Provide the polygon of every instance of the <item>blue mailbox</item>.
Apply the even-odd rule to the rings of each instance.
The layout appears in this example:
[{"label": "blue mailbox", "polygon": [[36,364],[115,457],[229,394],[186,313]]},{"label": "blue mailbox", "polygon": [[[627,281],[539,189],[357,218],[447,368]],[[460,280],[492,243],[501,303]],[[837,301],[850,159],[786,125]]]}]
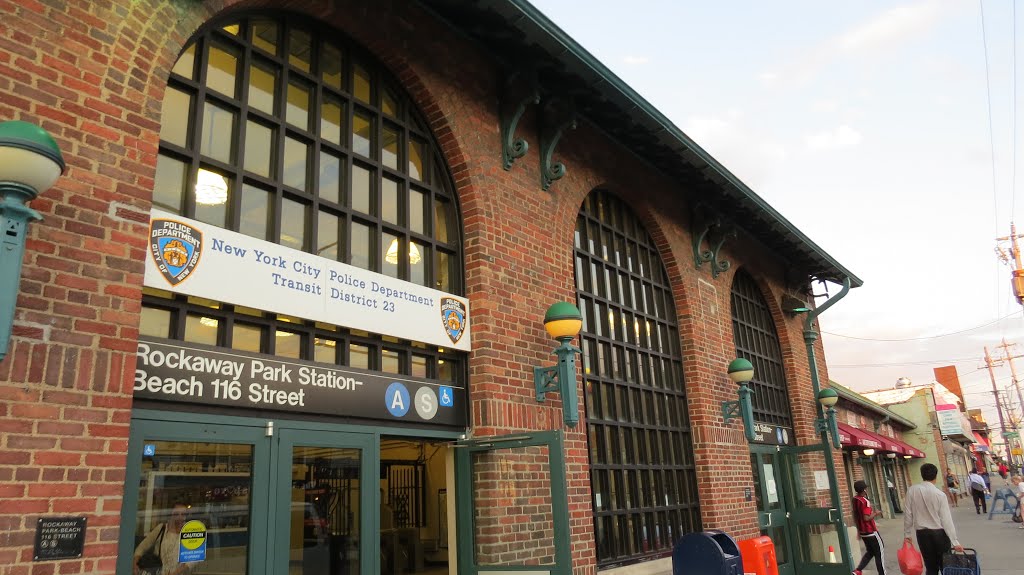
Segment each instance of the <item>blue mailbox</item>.
[{"label": "blue mailbox", "polygon": [[673,575],[743,575],[742,559],[737,545],[734,539],[722,531],[715,530],[686,534],[675,545],[672,556]]}]

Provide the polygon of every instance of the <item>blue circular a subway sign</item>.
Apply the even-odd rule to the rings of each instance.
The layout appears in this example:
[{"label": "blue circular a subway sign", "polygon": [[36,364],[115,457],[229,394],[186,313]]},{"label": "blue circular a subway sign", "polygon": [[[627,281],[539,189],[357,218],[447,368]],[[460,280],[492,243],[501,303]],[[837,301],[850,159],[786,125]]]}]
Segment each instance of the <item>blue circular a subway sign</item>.
[{"label": "blue circular a subway sign", "polygon": [[410,406],[410,395],[408,389],[402,384],[398,382],[393,382],[388,387],[385,394],[385,405],[391,415],[395,417],[404,417],[409,410]]}]

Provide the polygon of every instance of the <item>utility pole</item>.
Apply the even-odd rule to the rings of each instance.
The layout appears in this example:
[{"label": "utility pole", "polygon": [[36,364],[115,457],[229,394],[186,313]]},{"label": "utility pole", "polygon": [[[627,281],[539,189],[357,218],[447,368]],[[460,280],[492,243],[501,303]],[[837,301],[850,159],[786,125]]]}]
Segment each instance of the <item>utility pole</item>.
[{"label": "utility pole", "polygon": [[1010,355],[1010,348],[1015,346],[1017,344],[1007,344],[1007,343],[1004,337],[1001,345],[997,346],[1003,348],[1006,360],[1010,367],[1012,379],[1012,382],[1015,388],[1018,401],[1018,405],[1024,408],[1024,398],[1022,394],[1019,381],[1015,370],[1014,359],[1024,357],[1024,355]]},{"label": "utility pole", "polygon": [[1018,244],[1018,239],[1024,236],[1020,236],[1016,233],[1015,224],[1011,221],[1011,232],[1009,236],[996,238],[996,240],[1001,242],[1010,241],[1011,245],[1009,255],[1004,251],[1003,247],[997,245],[996,251],[1001,260],[1006,264],[1010,264],[1010,259],[1013,258],[1013,269],[1011,273],[1011,284],[1014,295],[1020,305],[1024,305],[1024,266]]},{"label": "utility pole", "polygon": [[[1017,404],[1021,410],[1022,415],[1024,415],[1024,399],[1022,396],[1019,381],[1015,369],[1014,359],[1022,356],[1014,356],[1009,349],[1017,344],[1007,344],[1004,336],[1001,345],[997,346],[1003,348],[1005,359],[1010,366],[1012,382],[1016,391],[1018,402]],[[1018,456],[1018,460],[1024,459],[1024,439],[1021,438],[1019,426],[1011,416],[1011,421],[1014,425],[1014,432],[1016,432],[1018,448],[1022,450],[1022,454]],[[1013,243],[1019,268],[1020,255],[1017,249],[1016,238]],[[1012,449],[1011,447],[1009,460],[1013,462]],[[1008,447],[1013,442],[1007,441]],[[1011,230],[1014,230],[1011,223]]]},{"label": "utility pole", "polygon": [[1011,450],[1009,441],[1005,437],[1007,429],[1003,413],[1001,400],[996,381],[994,370],[995,363],[990,354],[988,347],[984,346],[985,356],[985,361],[991,380],[993,391],[995,397],[1001,432],[1007,449],[1007,458],[1011,456]]}]

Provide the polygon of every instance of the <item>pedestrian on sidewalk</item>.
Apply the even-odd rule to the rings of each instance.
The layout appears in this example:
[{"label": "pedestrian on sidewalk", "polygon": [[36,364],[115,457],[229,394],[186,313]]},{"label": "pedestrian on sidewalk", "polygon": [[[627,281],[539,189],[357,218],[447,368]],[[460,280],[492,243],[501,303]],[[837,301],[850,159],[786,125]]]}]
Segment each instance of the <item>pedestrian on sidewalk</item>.
[{"label": "pedestrian on sidewalk", "polygon": [[988,489],[985,479],[975,471],[968,475],[970,490],[976,510],[977,514],[987,513],[987,507],[986,496]]},{"label": "pedestrian on sidewalk", "polygon": [[905,542],[912,543],[911,534],[916,535],[918,546],[926,569],[924,575],[939,575],[942,564],[942,557],[951,547],[959,552],[963,552],[963,548],[958,541],[946,495],[935,484],[938,474],[938,468],[933,464],[927,463],[922,466],[920,471],[923,481],[910,487],[905,498],[904,519],[904,530]]},{"label": "pedestrian on sidewalk", "polygon": [[886,575],[884,560],[884,545],[875,522],[875,518],[882,515],[882,511],[874,511],[867,497],[867,483],[861,479],[854,483],[856,494],[852,502],[853,512],[859,535],[865,546],[866,551],[852,575],[862,575],[862,571],[874,557],[877,571],[879,575]]},{"label": "pedestrian on sidewalk", "polygon": [[[1011,479],[1012,483],[1015,487],[1013,488],[1017,501],[1017,515],[1024,516],[1024,476],[1016,476]],[[1024,522],[1019,527],[1019,529],[1024,529]]]},{"label": "pedestrian on sidewalk", "polygon": [[959,489],[959,482],[958,480],[951,470],[947,469],[946,482],[951,502],[954,507],[958,507],[958,502],[960,490]]}]

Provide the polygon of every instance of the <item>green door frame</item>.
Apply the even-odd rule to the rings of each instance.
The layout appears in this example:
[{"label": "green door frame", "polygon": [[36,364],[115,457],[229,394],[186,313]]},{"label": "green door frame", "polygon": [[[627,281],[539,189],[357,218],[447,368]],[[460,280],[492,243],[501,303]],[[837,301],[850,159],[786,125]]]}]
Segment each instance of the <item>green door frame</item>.
[{"label": "green door frame", "polygon": [[832,461],[832,447],[826,443],[798,446],[784,446],[779,449],[784,461],[783,482],[788,501],[792,502],[793,507],[790,513],[790,531],[791,547],[795,550],[800,544],[800,527],[809,527],[815,525],[832,525],[836,531],[839,547],[837,554],[840,563],[824,563],[803,561],[801,552],[795,552],[794,563],[797,575],[845,575],[851,572],[853,566],[847,565],[847,558],[851,558],[847,536],[842,518],[842,510],[838,488],[834,479],[830,479],[829,491],[832,507],[826,508],[801,506],[798,502],[802,499],[797,494],[802,492],[801,475],[797,455],[820,452],[823,456],[830,478],[836,478]]},{"label": "green door frame", "polygon": [[[380,573],[380,555],[375,550],[375,533],[379,533],[379,513],[365,513],[361,510],[376,510],[380,508],[378,488],[368,488],[378,478],[379,462],[379,450],[374,448],[376,444],[372,434],[283,428],[276,431],[274,439],[276,449],[272,450],[272,469],[276,467],[276,472],[272,472],[270,492],[275,497],[271,500],[269,525],[290,525],[291,493],[291,467],[290,463],[296,446],[333,447],[361,450],[359,479],[360,501],[360,527],[359,550],[361,574]],[[289,573],[290,538],[275,532],[274,540],[269,547],[272,551],[270,564],[274,566],[272,573]]]},{"label": "green door frame", "polygon": [[[768,535],[770,529],[782,529],[786,532],[785,553],[786,563],[779,565],[779,575],[795,575],[795,568],[794,555],[792,546],[793,540],[788,518],[791,505],[787,500],[788,495],[783,487],[783,478],[781,474],[781,470],[783,463],[779,446],[762,444],[750,444],[750,450],[755,463],[759,467],[754,471],[759,483],[758,487],[763,508],[757,509],[759,529]],[[773,455],[773,475],[772,479],[775,483],[775,491],[780,504],[779,509],[766,509],[770,504],[768,500],[768,479],[764,474],[763,460],[766,455]],[[773,544],[778,546],[778,542],[773,539]]]},{"label": "green door frame", "polygon": [[[561,429],[543,432],[529,432],[496,437],[476,438],[459,442],[455,453],[457,534],[459,543],[457,551],[458,572],[463,575],[478,575],[494,571],[505,573],[513,572],[548,573],[552,575],[571,575],[572,569],[564,446],[564,437]],[[527,447],[546,446],[548,450],[552,505],[555,560],[554,565],[507,565],[490,567],[477,565],[475,561],[475,514],[473,492],[472,455],[479,452]]]},{"label": "green door frame", "polygon": [[[324,445],[364,449],[361,467],[362,484],[372,484],[379,468],[381,436],[414,436],[418,438],[456,441],[463,433],[441,430],[360,426],[286,419],[230,416],[135,408],[132,413],[121,514],[116,574],[131,575],[135,531],[127,527],[135,524],[139,502],[138,491],[144,442],[147,438],[174,441],[202,441],[253,445],[253,460],[251,502],[266,501],[265,505],[251,505],[250,524],[258,527],[250,530],[250,545],[247,575],[267,575],[283,545],[287,557],[287,538],[279,537],[271,544],[268,537],[269,527],[281,510],[281,503],[271,505],[291,465],[280,465],[281,457],[285,452],[291,457],[290,445]],[[360,537],[360,555],[370,560],[361,561],[361,575],[379,575],[378,537]],[[381,507],[379,489],[364,489],[360,501],[361,510],[377,510]],[[359,522],[364,533],[378,533],[380,526],[379,513],[363,513]],[[564,460],[560,485],[564,491]],[[283,440],[289,441],[287,450],[281,449]]]}]

